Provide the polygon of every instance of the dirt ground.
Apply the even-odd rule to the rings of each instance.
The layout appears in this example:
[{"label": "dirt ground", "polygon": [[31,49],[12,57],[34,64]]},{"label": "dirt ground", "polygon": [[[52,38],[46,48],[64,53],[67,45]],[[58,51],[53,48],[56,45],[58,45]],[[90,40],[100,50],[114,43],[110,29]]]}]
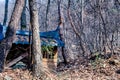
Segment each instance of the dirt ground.
[{"label": "dirt ground", "polygon": [[[51,79],[52,80],[120,80],[120,59],[118,55],[113,55],[113,56],[107,59],[98,58],[94,60],[83,61],[83,63],[80,62],[80,60],[75,60],[77,61],[72,62],[68,65],[67,66],[63,65],[61,65],[61,66],[57,68],[57,71],[53,71],[53,73],[47,73],[48,75]],[[8,69],[6,70],[2,73],[0,73],[0,80],[35,80],[31,74],[31,72],[27,70],[17,69],[11,70],[13,69]],[[45,80],[47,80],[46,78]]]}]

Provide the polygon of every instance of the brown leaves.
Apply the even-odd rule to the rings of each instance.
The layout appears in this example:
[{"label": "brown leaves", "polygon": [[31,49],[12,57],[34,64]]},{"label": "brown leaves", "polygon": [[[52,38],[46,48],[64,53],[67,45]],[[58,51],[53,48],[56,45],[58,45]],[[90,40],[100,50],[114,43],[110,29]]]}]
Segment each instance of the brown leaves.
[{"label": "brown leaves", "polygon": [[[7,70],[2,73],[0,73],[0,80],[4,80],[3,79],[7,80],[8,79],[9,80],[32,80],[32,76],[30,72],[27,70],[23,70],[17,69],[13,70],[9,69],[10,70]],[[7,78],[7,79],[6,79],[6,78]]]}]

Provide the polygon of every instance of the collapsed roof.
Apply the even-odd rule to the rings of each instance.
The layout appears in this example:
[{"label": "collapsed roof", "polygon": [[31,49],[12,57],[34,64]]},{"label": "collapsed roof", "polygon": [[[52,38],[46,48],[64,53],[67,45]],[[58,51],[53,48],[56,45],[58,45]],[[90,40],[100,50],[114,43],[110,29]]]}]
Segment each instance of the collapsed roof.
[{"label": "collapsed roof", "polygon": [[[50,46],[56,46],[60,47],[64,46],[64,42],[60,39],[59,29],[60,30],[58,26],[57,29],[52,31],[42,32],[38,33],[40,34],[41,44],[41,45]],[[16,37],[13,42],[13,43],[18,44],[29,44],[33,42],[28,40],[30,40],[29,37],[30,36],[33,34],[29,31],[21,30],[17,30],[16,33]],[[1,41],[5,38],[6,30],[7,32],[7,27],[2,25],[0,25],[0,41]]]}]

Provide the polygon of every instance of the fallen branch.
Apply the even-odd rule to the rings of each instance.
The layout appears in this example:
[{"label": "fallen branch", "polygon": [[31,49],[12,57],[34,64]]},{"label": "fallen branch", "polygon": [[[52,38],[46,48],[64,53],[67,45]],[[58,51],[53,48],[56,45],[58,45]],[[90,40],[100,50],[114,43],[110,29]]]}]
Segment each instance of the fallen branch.
[{"label": "fallen branch", "polygon": [[6,67],[7,68],[8,68],[13,65],[27,56],[28,56],[28,53],[25,53],[21,55],[7,64]]}]

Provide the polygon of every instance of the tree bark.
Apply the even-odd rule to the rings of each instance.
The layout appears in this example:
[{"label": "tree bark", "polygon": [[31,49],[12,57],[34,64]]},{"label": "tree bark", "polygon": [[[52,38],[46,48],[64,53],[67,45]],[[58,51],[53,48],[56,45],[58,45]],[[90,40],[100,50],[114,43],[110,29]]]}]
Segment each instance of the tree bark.
[{"label": "tree bark", "polygon": [[8,6],[9,0],[5,0],[5,5],[4,18],[3,25],[6,25],[8,17]]},{"label": "tree bark", "polygon": [[[58,0],[58,9],[59,21],[58,25],[60,28],[60,37],[63,42],[64,40],[62,32],[63,28],[64,24],[63,26],[64,22],[63,20],[64,18],[63,13],[61,9],[61,5],[59,4],[61,4],[61,0]],[[64,47],[61,48],[62,52],[63,59],[65,64],[67,64],[67,61],[66,56],[64,51]]]},{"label": "tree bark", "polygon": [[43,73],[44,69],[43,71],[42,59],[41,46],[40,40],[39,29],[38,14],[37,6],[36,1],[36,0],[29,0],[30,14],[30,19],[32,31],[32,52],[33,56],[32,56],[34,60],[33,61],[33,72],[35,77],[39,77],[42,78],[43,77]]},{"label": "tree bark", "polygon": [[[73,30],[78,37],[80,41],[80,45],[82,52],[83,57],[84,57],[85,51],[82,41],[81,34],[79,34],[83,32],[79,32],[76,28],[74,22],[73,24],[73,20],[70,14],[70,8],[71,0],[68,0],[68,7],[67,11],[68,17],[70,21],[71,26],[73,29]],[[81,23],[83,23],[83,18],[80,20],[82,20]]]},{"label": "tree bark", "polygon": [[15,6],[11,17],[10,20],[6,34],[6,35],[5,39],[2,40],[0,44],[0,72],[2,72],[4,68],[4,63],[7,55],[12,45],[14,39],[16,35],[16,31],[18,27],[19,22],[23,8],[24,4],[24,0],[16,0]]},{"label": "tree bark", "polygon": [[26,8],[27,0],[25,0],[25,2],[22,13],[21,18],[21,30],[25,29],[27,25],[26,16]]},{"label": "tree bark", "polygon": [[50,7],[50,0],[48,0],[47,5],[46,13],[46,17],[45,24],[46,30],[47,32],[48,24],[47,26],[48,22],[47,24],[48,20],[48,15]]}]

